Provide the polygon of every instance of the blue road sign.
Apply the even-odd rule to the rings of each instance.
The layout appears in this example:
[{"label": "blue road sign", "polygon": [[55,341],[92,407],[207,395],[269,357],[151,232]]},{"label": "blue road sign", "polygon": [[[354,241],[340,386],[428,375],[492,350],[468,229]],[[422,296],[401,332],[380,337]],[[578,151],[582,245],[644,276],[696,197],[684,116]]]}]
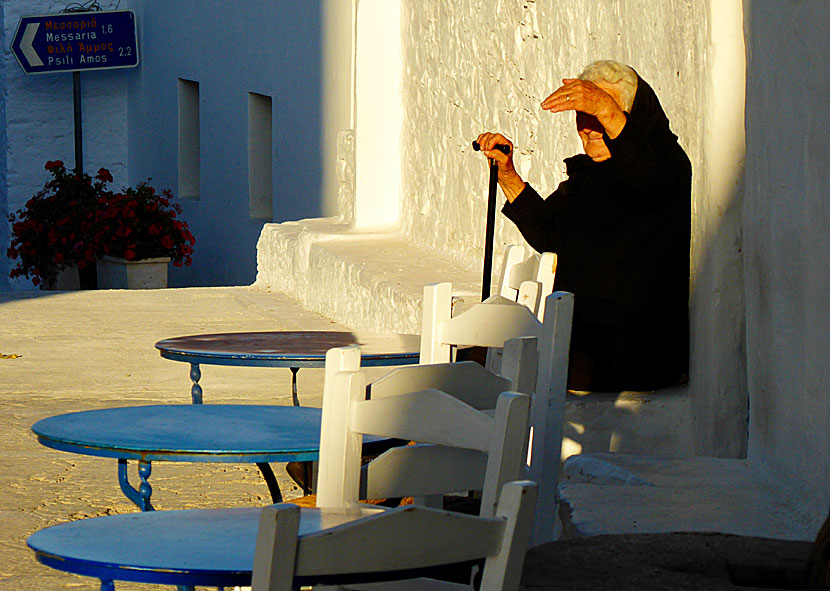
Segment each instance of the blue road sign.
[{"label": "blue road sign", "polygon": [[131,10],[119,11],[73,12],[48,15],[22,17],[12,42],[11,49],[26,74],[35,74],[135,67],[139,62],[135,17]]}]

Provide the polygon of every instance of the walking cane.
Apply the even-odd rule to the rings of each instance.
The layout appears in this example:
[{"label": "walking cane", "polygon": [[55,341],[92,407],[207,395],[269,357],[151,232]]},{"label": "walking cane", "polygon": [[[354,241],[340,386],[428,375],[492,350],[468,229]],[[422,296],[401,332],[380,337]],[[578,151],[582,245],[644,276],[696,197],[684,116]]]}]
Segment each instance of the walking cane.
[{"label": "walking cane", "polygon": [[[489,185],[488,204],[486,222],[485,249],[484,256],[482,290],[482,301],[490,297],[495,219],[498,172],[498,165],[494,159],[488,159],[489,163]],[[510,146],[503,144],[498,144],[493,147],[507,155],[510,153]],[[478,151],[481,149],[478,141],[472,141],[473,150]]]}]

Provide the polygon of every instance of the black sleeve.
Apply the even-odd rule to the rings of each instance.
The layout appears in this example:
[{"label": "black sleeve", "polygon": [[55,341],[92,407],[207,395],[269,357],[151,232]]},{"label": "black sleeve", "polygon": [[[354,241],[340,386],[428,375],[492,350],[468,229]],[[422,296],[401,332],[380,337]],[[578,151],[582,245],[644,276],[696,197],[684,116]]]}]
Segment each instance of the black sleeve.
[{"label": "black sleeve", "polygon": [[673,189],[680,183],[687,183],[691,175],[691,165],[685,153],[672,135],[666,134],[656,137],[648,136],[638,127],[629,121],[618,136],[612,139],[605,135],[604,140],[612,156],[611,160],[618,176],[631,190],[625,193],[645,200],[640,205],[648,205],[657,199],[664,199],[667,194],[674,194]]},{"label": "black sleeve", "polygon": [[513,202],[506,202],[502,209],[503,214],[515,224],[529,245],[539,252],[554,251],[555,231],[555,212],[552,197],[544,201],[529,183]]}]

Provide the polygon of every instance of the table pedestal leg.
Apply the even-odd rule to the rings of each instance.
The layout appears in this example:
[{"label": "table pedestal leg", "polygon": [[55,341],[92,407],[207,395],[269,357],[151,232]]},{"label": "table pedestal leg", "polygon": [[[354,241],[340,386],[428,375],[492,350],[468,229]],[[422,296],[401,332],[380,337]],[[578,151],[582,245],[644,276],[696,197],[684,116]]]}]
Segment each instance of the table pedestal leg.
[{"label": "table pedestal leg", "polygon": [[300,367],[291,367],[290,369],[292,373],[292,398],[294,406],[301,406],[298,398],[297,377]]},{"label": "table pedestal leg", "polygon": [[129,477],[127,469],[128,463],[126,459],[118,458],[118,477],[120,486],[122,491],[128,499],[138,506],[141,511],[151,511],[155,509],[151,506],[150,498],[152,493],[152,489],[148,481],[151,473],[151,462],[139,459],[138,472],[141,483],[137,491],[129,482]]},{"label": "table pedestal leg", "polygon": [[191,363],[190,377],[192,381],[191,394],[193,404],[202,404],[202,395],[203,393],[202,388],[198,383],[201,377],[200,367],[198,363]]},{"label": "table pedestal leg", "polygon": [[256,464],[260,471],[268,487],[272,500],[274,504],[283,502],[281,492],[276,478],[269,464],[264,462]]},{"label": "table pedestal leg", "polygon": [[101,580],[101,584],[100,589],[102,591],[115,591],[114,582],[115,581],[107,580]]}]

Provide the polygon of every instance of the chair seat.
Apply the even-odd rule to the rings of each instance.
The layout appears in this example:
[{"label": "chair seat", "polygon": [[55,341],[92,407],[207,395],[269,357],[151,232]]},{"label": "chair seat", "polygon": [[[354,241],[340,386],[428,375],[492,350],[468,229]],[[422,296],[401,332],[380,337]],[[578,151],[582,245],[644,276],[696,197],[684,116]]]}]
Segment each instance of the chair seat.
[{"label": "chair seat", "polygon": [[[38,531],[28,538],[27,544],[35,551],[37,560],[46,565],[63,571],[102,579],[176,585],[199,585],[222,586],[250,585],[256,540],[261,508],[238,508],[145,512],[100,517],[61,524]],[[348,523],[383,510],[371,505],[352,509],[333,509],[302,508],[299,535],[310,533]]]}]

